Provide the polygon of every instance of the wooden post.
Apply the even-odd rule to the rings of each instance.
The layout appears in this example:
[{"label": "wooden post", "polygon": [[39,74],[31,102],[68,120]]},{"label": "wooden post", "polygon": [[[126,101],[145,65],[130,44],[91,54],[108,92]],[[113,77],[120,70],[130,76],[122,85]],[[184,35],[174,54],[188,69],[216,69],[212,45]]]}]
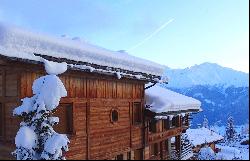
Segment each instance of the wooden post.
[{"label": "wooden post", "polygon": [[178,157],[180,160],[181,152],[181,135],[179,135],[175,137],[175,145]]},{"label": "wooden post", "polygon": [[169,159],[172,152],[171,151],[171,138],[170,138],[168,139],[167,140],[167,148],[166,146],[168,153],[168,158],[166,159]]},{"label": "wooden post", "polygon": [[[2,105],[2,110],[4,111],[2,111],[5,117],[6,112],[5,105],[6,101],[5,103],[6,99],[5,100],[6,96],[6,72],[3,68],[2,73],[2,87],[3,85],[2,90],[2,96],[3,100]],[[3,129],[3,141],[5,142],[7,140],[6,137],[6,121],[4,116],[3,118],[3,127],[2,125]]]},{"label": "wooden post", "polygon": [[134,160],[134,151],[132,149],[131,154],[131,160]]},{"label": "wooden post", "polygon": [[87,118],[86,122],[87,126],[87,160],[90,160],[90,102],[88,99],[86,114],[87,115],[86,118]]},{"label": "wooden post", "polygon": [[164,154],[165,150],[164,149],[164,141],[160,142],[160,156],[161,160],[164,160],[165,155]]}]

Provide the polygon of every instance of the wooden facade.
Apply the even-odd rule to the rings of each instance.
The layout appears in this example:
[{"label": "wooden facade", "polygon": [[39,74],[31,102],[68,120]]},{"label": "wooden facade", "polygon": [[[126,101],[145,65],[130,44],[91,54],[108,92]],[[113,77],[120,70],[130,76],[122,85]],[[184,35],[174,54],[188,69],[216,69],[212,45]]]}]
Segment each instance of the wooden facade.
[{"label": "wooden facade", "polygon": [[[156,122],[156,131],[152,131],[149,119],[145,117],[144,98],[144,87],[147,82],[142,80],[134,80],[126,78],[118,79],[114,76],[110,76],[87,72],[68,70],[67,72],[59,76],[68,91],[68,96],[61,99],[59,107],[54,113],[54,115],[60,117],[60,124],[54,127],[57,132],[67,134],[70,139],[69,152],[66,153],[66,159],[89,159],[93,160],[100,159],[132,160],[147,159],[168,159],[170,154],[169,148],[172,146],[170,141],[171,137],[175,137],[175,145],[176,149],[180,149],[180,136],[182,132],[186,127],[182,126],[180,117],[175,118],[175,126],[167,128],[166,122],[162,120]],[[14,143],[14,138],[19,128],[20,118],[14,117],[12,113],[14,108],[21,104],[20,99],[32,96],[32,85],[34,80],[45,74],[44,67],[40,65],[4,59],[0,59],[0,132],[0,159],[13,159],[10,154],[15,148]]]},{"label": "wooden facade", "polygon": [[147,145],[149,148],[149,152],[147,158],[151,160],[161,160],[178,159],[178,161],[181,157],[181,136],[184,131],[188,128],[188,115],[187,115],[183,117],[181,115],[177,115],[172,118],[172,120],[166,119],[162,119],[158,120],[154,119],[151,117],[146,117],[146,127],[148,127],[146,132],[147,134]]}]

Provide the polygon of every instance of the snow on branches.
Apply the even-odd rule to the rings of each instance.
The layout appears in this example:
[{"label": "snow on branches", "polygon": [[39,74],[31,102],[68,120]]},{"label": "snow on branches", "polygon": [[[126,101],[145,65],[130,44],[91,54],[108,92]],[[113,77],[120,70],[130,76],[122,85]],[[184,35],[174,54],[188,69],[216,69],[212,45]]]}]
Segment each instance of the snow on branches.
[{"label": "snow on branches", "polygon": [[[15,139],[16,149],[12,154],[19,160],[36,160],[40,159],[44,160],[52,160],[65,159],[63,155],[63,151],[68,151],[68,146],[69,140],[65,134],[59,134],[53,130],[53,126],[59,123],[59,117],[52,117],[52,114],[59,104],[61,98],[67,96],[67,92],[62,82],[56,74],[60,74],[66,71],[68,65],[64,63],[61,64],[44,60],[45,68],[49,75],[41,77],[34,81],[32,88],[34,96],[29,98],[27,97],[22,100],[22,105],[14,109],[13,115],[21,117],[23,121],[20,124],[20,128],[17,134]],[[58,69],[60,67],[63,69]]]},{"label": "snow on branches", "polygon": [[233,142],[236,136],[236,133],[234,125],[234,120],[232,116],[230,116],[227,121],[226,134],[227,143],[228,142]]}]

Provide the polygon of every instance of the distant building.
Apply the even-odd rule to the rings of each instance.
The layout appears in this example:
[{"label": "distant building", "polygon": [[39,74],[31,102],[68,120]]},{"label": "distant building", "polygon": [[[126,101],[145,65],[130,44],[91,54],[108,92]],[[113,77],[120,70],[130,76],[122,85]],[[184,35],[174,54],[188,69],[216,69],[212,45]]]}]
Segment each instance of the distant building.
[{"label": "distant building", "polygon": [[215,152],[218,152],[218,149],[217,149],[215,144],[219,141],[223,140],[224,138],[220,135],[209,129],[202,127],[203,128],[193,129],[187,129],[186,134],[188,135],[188,139],[189,139],[193,147],[193,151],[194,153],[198,153],[199,152],[201,148],[208,146],[212,148],[211,149]]}]

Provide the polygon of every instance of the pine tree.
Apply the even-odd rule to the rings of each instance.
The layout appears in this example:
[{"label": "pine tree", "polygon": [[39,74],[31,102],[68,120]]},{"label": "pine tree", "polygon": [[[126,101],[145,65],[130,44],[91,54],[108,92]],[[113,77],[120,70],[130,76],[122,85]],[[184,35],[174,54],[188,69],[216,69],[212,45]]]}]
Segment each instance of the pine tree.
[{"label": "pine tree", "polygon": [[206,117],[205,115],[203,121],[203,126],[204,128],[208,128],[208,123],[209,123],[207,118]]},{"label": "pine tree", "polygon": [[55,117],[52,117],[53,112],[54,112],[59,104],[61,97],[67,96],[67,92],[63,84],[59,78],[55,75],[48,75],[40,78],[34,81],[32,88],[34,96],[30,98],[24,98],[22,101],[22,105],[14,109],[13,114],[22,118],[21,126],[17,134],[15,139],[16,149],[13,153],[17,160],[35,160],[39,159],[46,160],[58,160],[65,159],[63,156],[63,151],[68,151],[68,145],[69,141],[66,135],[62,134],[59,134],[54,131],[53,126],[59,123],[59,118]]},{"label": "pine tree", "polygon": [[234,120],[232,116],[230,116],[227,121],[226,134],[226,138],[229,143],[233,141],[236,135],[236,132],[234,128]]}]

